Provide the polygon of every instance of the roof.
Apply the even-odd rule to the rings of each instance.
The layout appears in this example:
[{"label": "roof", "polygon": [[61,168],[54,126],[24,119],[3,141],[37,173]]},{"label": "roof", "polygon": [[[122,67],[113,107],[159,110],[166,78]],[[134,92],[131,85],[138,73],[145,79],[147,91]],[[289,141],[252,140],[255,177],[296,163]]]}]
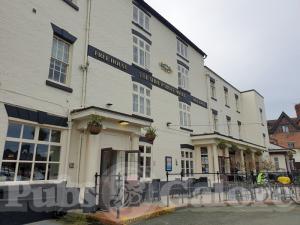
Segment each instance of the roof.
[{"label": "roof", "polygon": [[207,57],[206,53],[205,53],[195,44],[181,32],[173,25],[166,19],[161,15],[154,9],[143,0],[136,0],[133,2],[135,2],[141,6],[143,8],[157,19],[163,24],[176,34],[176,35],[192,47],[200,54],[205,58]]},{"label": "roof", "polygon": [[282,112],[278,119],[276,120],[270,120],[267,122],[269,133],[272,134],[274,133],[280,124],[283,119],[285,119],[290,123],[288,124],[292,125],[295,129],[300,131],[300,126],[298,125],[299,119],[300,118],[292,118],[288,116],[285,112]]},{"label": "roof", "polygon": [[295,154],[295,150],[293,149],[288,148],[278,145],[277,145],[270,143],[269,148],[269,153],[272,153],[270,154],[275,153],[273,154],[283,153],[294,152]]}]

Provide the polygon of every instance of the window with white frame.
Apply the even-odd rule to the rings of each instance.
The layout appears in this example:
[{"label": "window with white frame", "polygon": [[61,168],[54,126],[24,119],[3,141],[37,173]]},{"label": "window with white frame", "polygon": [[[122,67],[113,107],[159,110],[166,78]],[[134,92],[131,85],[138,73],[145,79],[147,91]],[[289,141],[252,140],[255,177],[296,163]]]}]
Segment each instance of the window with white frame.
[{"label": "window with white frame", "polygon": [[139,160],[140,162],[139,164],[140,168],[140,172],[139,177],[143,179],[147,179],[151,178],[151,173],[152,155],[152,146],[150,145],[141,145],[139,146],[140,156]]},{"label": "window with white frame", "polygon": [[237,95],[235,95],[236,111],[239,112],[240,111],[240,107],[239,96]]},{"label": "window with white frame", "polygon": [[10,121],[8,127],[4,150],[1,167],[0,181],[35,181],[58,180],[60,162],[61,148],[61,131],[59,130],[27,124],[18,123]]},{"label": "window with white frame", "polygon": [[143,85],[135,83],[133,83],[133,112],[136,113],[143,115],[151,116],[151,91]]},{"label": "window with white frame", "polygon": [[133,61],[138,65],[146,69],[150,69],[150,45],[146,42],[140,38],[136,36],[133,36]]},{"label": "window with white frame", "polygon": [[295,148],[295,142],[288,142],[288,148],[292,148],[291,149]]},{"label": "window with white frame", "polygon": [[181,152],[181,169],[183,173],[184,176],[187,177],[193,176],[194,172],[194,158],[193,151],[188,149],[182,149]]},{"label": "window with white frame", "polygon": [[55,36],[53,38],[52,49],[49,72],[48,79],[62,84],[66,84],[69,64],[69,62],[70,44]]},{"label": "window with white frame", "polygon": [[189,73],[188,69],[183,66],[178,64],[178,86],[183,89],[188,90],[189,88],[189,76],[188,71]]},{"label": "window with white frame", "polygon": [[228,137],[229,136],[231,136],[231,118],[227,116],[226,118],[227,124]]},{"label": "window with white frame", "polygon": [[287,133],[289,133],[289,126],[285,125],[284,125],[280,128],[282,128],[282,132]]},{"label": "window with white frame", "polygon": [[276,171],[279,171],[280,169],[279,158],[278,157],[274,157],[274,162]]},{"label": "window with white frame", "polygon": [[229,106],[229,95],[228,88],[224,87],[224,91],[225,101],[225,105],[228,106]]},{"label": "window with white frame", "polygon": [[181,102],[179,102],[180,119],[180,126],[185,127],[191,127],[191,114],[190,110],[191,110],[189,105],[185,103]]},{"label": "window with white frame", "polygon": [[137,24],[144,29],[149,32],[150,30],[150,19],[148,15],[143,11],[136,6],[134,4],[133,9],[133,21]]},{"label": "window with white frame", "polygon": [[211,98],[216,99],[216,93],[215,80],[211,79],[210,80],[210,86]]},{"label": "window with white frame", "polygon": [[212,110],[213,125],[213,128],[216,133],[218,130],[218,112],[216,110]]},{"label": "window with white frame", "polygon": [[201,150],[201,159],[202,173],[209,173],[209,164],[208,151],[206,147],[202,147]]},{"label": "window with white frame", "polygon": [[178,54],[186,59],[188,58],[188,51],[187,53],[188,46],[184,43],[181,41],[177,39],[177,52]]}]

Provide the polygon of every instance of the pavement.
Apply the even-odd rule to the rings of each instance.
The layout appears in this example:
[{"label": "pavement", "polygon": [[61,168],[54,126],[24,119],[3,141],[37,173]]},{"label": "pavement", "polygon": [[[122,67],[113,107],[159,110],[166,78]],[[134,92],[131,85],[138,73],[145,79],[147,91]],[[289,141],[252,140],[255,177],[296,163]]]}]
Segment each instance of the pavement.
[{"label": "pavement", "polygon": [[183,209],[179,210],[174,213],[143,221],[132,224],[135,225],[201,225],[284,225],[299,225],[300,213],[300,206],[291,206],[287,207],[279,206],[261,206],[249,207],[245,206],[243,207],[213,207],[191,208]]}]

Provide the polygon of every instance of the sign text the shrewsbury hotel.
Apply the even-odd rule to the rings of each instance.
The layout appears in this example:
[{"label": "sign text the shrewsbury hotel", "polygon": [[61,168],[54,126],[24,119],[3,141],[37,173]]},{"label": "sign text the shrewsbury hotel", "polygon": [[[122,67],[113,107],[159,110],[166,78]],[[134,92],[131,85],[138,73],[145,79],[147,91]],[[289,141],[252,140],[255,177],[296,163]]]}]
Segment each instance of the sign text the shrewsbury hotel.
[{"label": "sign text the shrewsbury hotel", "polygon": [[[188,101],[192,102],[205,108],[207,108],[207,103],[195,97],[191,96],[191,94],[180,89],[174,87],[154,77],[150,72],[146,72],[142,70],[133,69],[133,66],[130,65],[104,52],[91,46],[89,46],[88,51],[88,56],[103,62],[116,68],[133,76],[137,76],[140,79],[150,83],[155,86],[160,88],[171,93],[184,99],[188,99]],[[139,74],[134,74],[137,70]]]}]

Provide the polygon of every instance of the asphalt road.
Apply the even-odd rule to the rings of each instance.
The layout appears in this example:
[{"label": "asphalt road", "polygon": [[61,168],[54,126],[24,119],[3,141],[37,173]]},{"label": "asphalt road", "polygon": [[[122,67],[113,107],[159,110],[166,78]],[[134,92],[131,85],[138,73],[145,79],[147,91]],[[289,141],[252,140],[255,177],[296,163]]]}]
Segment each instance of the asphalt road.
[{"label": "asphalt road", "polygon": [[218,207],[212,208],[196,208],[179,210],[172,214],[165,215],[160,217],[145,221],[136,223],[135,225],[204,225],[300,225],[300,206],[287,207],[273,206],[268,207],[228,207],[222,208]]}]

